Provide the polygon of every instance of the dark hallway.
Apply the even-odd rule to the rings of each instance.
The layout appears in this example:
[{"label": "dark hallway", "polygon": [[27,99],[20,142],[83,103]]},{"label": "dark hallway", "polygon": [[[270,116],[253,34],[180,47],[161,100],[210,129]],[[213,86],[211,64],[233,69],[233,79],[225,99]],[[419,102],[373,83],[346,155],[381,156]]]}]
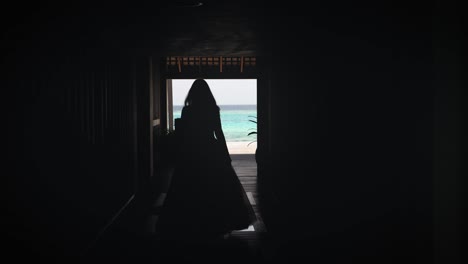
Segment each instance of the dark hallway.
[{"label": "dark hallway", "polygon": [[[422,5],[392,2],[321,1],[308,3],[297,1],[258,3],[251,1],[163,1],[120,3],[51,1],[20,5],[12,2],[4,5],[6,16],[2,17],[2,74],[5,156],[2,176],[6,176],[3,238],[7,255],[17,262],[28,261],[51,263],[144,263],[185,261],[242,262],[298,262],[304,259],[318,263],[466,263],[467,256],[461,245],[466,239],[465,169],[462,158],[466,145],[462,130],[465,119],[462,113],[462,42],[461,7],[444,1],[429,1]],[[165,80],[174,78],[253,78],[258,80],[258,148],[255,157],[234,157],[232,162],[259,218],[254,230],[238,231],[221,240],[203,240],[192,237],[190,242],[160,240],[152,229],[159,213],[160,201],[170,181],[174,157],[163,134],[168,121]],[[205,67],[201,58],[214,58]]]}]

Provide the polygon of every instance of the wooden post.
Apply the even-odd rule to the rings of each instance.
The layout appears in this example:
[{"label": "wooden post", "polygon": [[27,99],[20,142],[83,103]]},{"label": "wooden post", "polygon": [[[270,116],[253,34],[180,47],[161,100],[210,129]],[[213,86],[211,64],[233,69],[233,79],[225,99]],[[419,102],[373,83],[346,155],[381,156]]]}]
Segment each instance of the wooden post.
[{"label": "wooden post", "polygon": [[181,71],[181,66],[180,57],[177,57],[178,68],[179,74]]},{"label": "wooden post", "polygon": [[223,69],[222,68],[222,56],[220,56],[220,70],[221,74]]},{"label": "wooden post", "polygon": [[166,84],[167,98],[166,97],[167,103],[166,102],[167,108],[167,120],[168,128],[167,126],[168,131],[173,131],[173,94],[172,83],[172,79],[168,79]]},{"label": "wooden post", "polygon": [[241,56],[240,67],[240,72],[242,73],[243,72],[243,68],[244,58],[245,57]]}]

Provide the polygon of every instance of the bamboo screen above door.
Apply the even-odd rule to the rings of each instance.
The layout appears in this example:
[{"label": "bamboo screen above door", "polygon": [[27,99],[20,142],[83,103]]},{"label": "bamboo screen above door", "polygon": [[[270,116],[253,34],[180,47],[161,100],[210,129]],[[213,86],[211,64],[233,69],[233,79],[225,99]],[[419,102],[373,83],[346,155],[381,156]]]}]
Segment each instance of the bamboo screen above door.
[{"label": "bamboo screen above door", "polygon": [[171,57],[166,57],[165,68],[166,73],[172,74],[183,73],[236,73],[240,74],[245,73],[255,73],[257,62],[256,57],[250,56],[238,56],[240,57],[224,56],[169,56]]}]

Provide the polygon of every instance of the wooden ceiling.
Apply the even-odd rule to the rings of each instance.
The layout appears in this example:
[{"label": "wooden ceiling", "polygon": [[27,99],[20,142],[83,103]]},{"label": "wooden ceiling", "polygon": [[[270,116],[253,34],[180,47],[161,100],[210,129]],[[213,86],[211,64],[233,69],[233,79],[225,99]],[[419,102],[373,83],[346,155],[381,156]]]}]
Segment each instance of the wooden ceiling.
[{"label": "wooden ceiling", "polygon": [[[172,56],[252,56],[258,54],[258,48],[256,36],[257,27],[256,18],[258,9],[245,1],[175,1],[179,4],[167,4],[160,9],[160,14],[159,31],[162,32],[162,50],[165,55]],[[203,2],[200,6],[199,2]]]}]

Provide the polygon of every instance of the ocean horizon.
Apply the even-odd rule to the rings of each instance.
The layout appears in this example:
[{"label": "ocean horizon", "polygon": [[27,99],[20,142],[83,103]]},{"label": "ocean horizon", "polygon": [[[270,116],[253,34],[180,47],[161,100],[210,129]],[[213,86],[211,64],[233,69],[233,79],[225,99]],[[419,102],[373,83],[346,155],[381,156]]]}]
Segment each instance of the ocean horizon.
[{"label": "ocean horizon", "polygon": [[[251,132],[257,130],[257,125],[249,120],[256,120],[257,112],[257,105],[219,105],[221,118],[222,128],[227,142],[251,142],[256,140],[256,135],[247,135]],[[173,115],[174,119],[180,117],[183,106],[181,105],[173,105]]]}]

